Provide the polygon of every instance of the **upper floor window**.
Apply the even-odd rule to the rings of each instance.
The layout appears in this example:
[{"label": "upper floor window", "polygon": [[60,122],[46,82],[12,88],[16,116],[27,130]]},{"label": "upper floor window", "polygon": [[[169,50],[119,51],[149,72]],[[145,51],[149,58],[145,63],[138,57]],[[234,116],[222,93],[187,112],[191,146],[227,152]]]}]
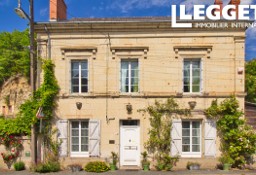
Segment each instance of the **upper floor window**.
[{"label": "upper floor window", "polygon": [[71,92],[74,93],[83,93],[88,92],[88,64],[87,60],[82,60],[84,61],[71,61]]},{"label": "upper floor window", "polygon": [[183,86],[184,92],[191,93],[193,93],[200,92],[201,86],[201,65],[200,60],[185,60],[184,63],[183,83]]},{"label": "upper floor window", "polygon": [[121,60],[121,92],[131,93],[134,92],[138,92],[139,77],[138,60],[136,59],[132,60]]}]

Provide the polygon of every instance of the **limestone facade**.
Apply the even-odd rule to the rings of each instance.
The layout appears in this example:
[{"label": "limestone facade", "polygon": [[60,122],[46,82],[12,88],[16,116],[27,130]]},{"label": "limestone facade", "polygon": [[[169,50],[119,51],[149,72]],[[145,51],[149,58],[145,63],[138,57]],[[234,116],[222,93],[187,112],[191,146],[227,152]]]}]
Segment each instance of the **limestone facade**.
[{"label": "limestone facade", "polygon": [[[54,124],[59,130],[58,138],[63,140],[60,153],[63,165],[74,163],[84,164],[89,161],[97,159],[108,160],[111,151],[117,152],[120,157],[120,166],[132,165],[140,166],[140,154],[144,149],[144,143],[148,140],[149,118],[148,114],[143,114],[137,111],[144,108],[158,100],[163,102],[172,96],[182,108],[190,108],[189,102],[196,102],[190,118],[182,118],[176,122],[179,131],[173,137],[171,155],[179,155],[181,159],[176,168],[185,168],[187,160],[195,160],[201,162],[203,168],[209,167],[214,168],[221,153],[219,149],[219,141],[213,126],[208,121],[203,112],[211,103],[216,98],[221,101],[233,94],[239,99],[241,109],[244,109],[244,50],[245,32],[240,29],[172,29],[169,18],[159,18],[137,19],[93,19],[56,22],[36,23],[36,28],[38,44],[38,55],[44,59],[52,59],[55,65],[55,74],[60,87],[60,92],[58,96]],[[191,83],[188,92],[185,86],[187,64],[193,73],[194,67],[199,66],[199,87],[195,87],[195,91],[191,90]],[[129,91],[122,90],[124,78],[122,72],[127,64],[131,74],[126,75]],[[191,135],[194,125],[198,132],[199,139],[192,141],[194,135]],[[185,132],[187,123],[190,130],[189,142],[186,141]],[[74,89],[75,77],[79,79],[78,89]],[[132,74],[131,66],[135,62],[136,75]],[[84,75],[86,81],[85,89],[83,93],[82,81]],[[134,135],[123,130],[135,128]],[[42,74],[39,69],[38,84],[40,86]],[[136,151],[132,151],[134,144],[129,146],[129,142],[134,140]],[[128,103],[132,107],[132,111],[127,110]],[[193,78],[191,74],[188,76],[191,82]],[[133,156],[129,158],[129,149]],[[132,138],[126,142],[125,137]],[[208,138],[208,131],[212,133]]]}]

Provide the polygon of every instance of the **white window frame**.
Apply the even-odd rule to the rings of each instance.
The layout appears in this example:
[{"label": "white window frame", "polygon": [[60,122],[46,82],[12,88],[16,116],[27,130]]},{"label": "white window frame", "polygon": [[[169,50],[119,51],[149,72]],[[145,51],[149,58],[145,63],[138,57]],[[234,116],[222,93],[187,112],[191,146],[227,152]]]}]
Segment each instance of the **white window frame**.
[{"label": "white window frame", "polygon": [[[182,122],[190,122],[190,152],[183,152],[182,149],[183,144],[181,141],[181,157],[186,157],[184,158],[188,157],[187,158],[191,157],[194,158],[192,157],[198,158],[196,157],[200,158],[202,155],[202,122],[198,120],[182,120],[181,123],[182,124]],[[199,139],[200,141],[200,152],[192,152],[192,122],[198,122],[200,125],[200,137],[199,135],[200,139]],[[182,132],[181,139],[183,138],[183,132]],[[181,124],[182,129],[181,127],[182,131],[184,129],[183,128]]]},{"label": "white window frame", "polygon": [[[126,93],[139,93],[140,76],[139,65],[139,59],[137,58],[127,59],[123,58],[125,59],[121,59],[120,66],[120,92],[125,94]],[[132,86],[131,81],[132,76],[131,73],[131,62],[137,62],[138,66],[138,91],[135,92],[131,92],[132,87],[131,84]],[[123,92],[122,89],[122,62],[127,62],[128,64],[128,92]]]},{"label": "white window frame", "polygon": [[[81,60],[71,60],[70,65],[71,70],[70,72],[71,80],[70,84],[71,88],[71,93],[75,94],[88,93],[89,91],[89,64],[88,59],[85,59]],[[77,92],[73,92],[73,88],[72,75],[73,68],[72,70],[72,63],[75,63],[73,62],[78,62],[79,64],[79,86],[78,84],[79,91]],[[87,64],[87,70],[86,68],[87,72],[87,92],[82,92],[82,79],[81,75],[82,73],[81,62],[86,62]]]},{"label": "white window frame", "polygon": [[[183,62],[183,93],[188,94],[198,94],[202,93],[202,80],[203,82],[202,77],[202,60],[199,58],[195,59],[191,59],[187,58],[189,59],[184,59]],[[193,66],[192,62],[194,61],[198,61],[200,65],[200,76],[199,91],[197,92],[193,92]],[[190,86],[190,92],[185,92],[184,85],[184,78],[185,62],[190,62],[190,83],[189,88]]]},{"label": "white window frame", "polygon": [[[89,157],[89,140],[90,142],[89,137],[89,120],[71,120],[70,123],[70,128],[69,126],[70,130],[70,156],[73,157]],[[79,122],[79,151],[77,152],[72,151],[72,122]],[[87,131],[88,135],[88,151],[84,152],[86,151],[82,152],[81,149],[81,122],[88,122],[88,133]]]}]

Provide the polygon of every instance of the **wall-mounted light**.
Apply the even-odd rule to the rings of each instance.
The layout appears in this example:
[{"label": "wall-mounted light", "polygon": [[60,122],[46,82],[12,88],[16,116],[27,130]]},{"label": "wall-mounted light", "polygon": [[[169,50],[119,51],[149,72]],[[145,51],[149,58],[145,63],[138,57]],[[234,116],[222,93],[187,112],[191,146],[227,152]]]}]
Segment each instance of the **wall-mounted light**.
[{"label": "wall-mounted light", "polygon": [[196,101],[189,101],[188,103],[190,107],[190,109],[194,109],[196,105]]},{"label": "wall-mounted light", "polygon": [[79,111],[82,107],[82,102],[76,102],[76,106]]},{"label": "wall-mounted light", "polygon": [[129,102],[126,106],[127,113],[130,114],[131,114],[133,109],[131,104]]}]

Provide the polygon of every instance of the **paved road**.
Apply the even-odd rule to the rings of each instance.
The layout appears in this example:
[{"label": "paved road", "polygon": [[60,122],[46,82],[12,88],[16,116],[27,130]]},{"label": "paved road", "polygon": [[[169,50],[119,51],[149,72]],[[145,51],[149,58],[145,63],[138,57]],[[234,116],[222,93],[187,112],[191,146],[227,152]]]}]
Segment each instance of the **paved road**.
[{"label": "paved road", "polygon": [[[141,171],[125,171],[120,170],[116,171],[111,171],[103,173],[100,173],[100,175],[256,175],[256,170],[248,170],[244,171],[236,170],[229,171],[215,170],[207,170],[191,171],[187,170],[181,171],[163,172],[155,171],[147,171],[149,172]],[[19,171],[21,172],[5,170],[0,170],[0,175],[40,175],[37,173],[35,173],[27,171]],[[59,171],[61,172],[53,173],[48,173],[45,175],[70,175],[68,174],[75,175],[99,175],[99,173],[89,173],[84,171],[73,173],[70,171]]]}]

